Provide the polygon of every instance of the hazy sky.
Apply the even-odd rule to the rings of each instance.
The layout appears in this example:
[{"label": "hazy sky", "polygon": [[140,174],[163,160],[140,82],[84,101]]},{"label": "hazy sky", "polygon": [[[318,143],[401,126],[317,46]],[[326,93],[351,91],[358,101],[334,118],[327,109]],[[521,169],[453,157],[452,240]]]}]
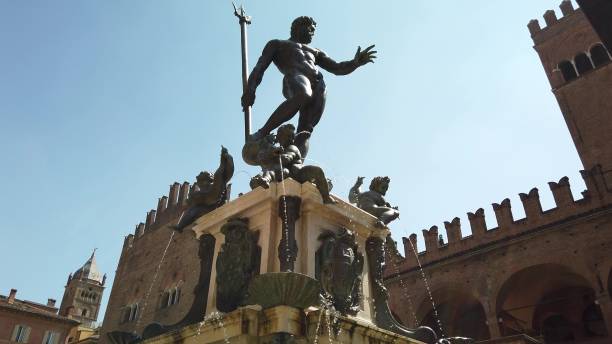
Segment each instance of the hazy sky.
[{"label": "hazy sky", "polygon": [[[47,298],[61,299],[67,275],[82,265],[95,247],[100,269],[108,274],[105,307],[124,236],[130,233],[174,181],[192,181],[201,170],[215,170],[221,145],[228,147],[236,162],[232,193],[248,192],[248,179],[258,171],[240,160],[244,126],[239,101],[241,91],[239,28],[229,1],[63,1],[0,0],[0,190],[0,261],[0,293],[6,295],[11,287],[19,290],[18,297],[45,303]],[[401,219],[391,224],[395,240],[436,224],[444,234],[443,221],[461,217],[464,235],[471,233],[465,213],[484,207],[489,228],[497,226],[490,204],[511,198],[515,220],[525,216],[517,194],[538,186],[545,210],[555,206],[547,182],[569,176],[576,199],[584,188],[579,172],[581,165],[526,28],[527,21],[557,7],[561,0],[515,1],[468,0],[356,1],[250,1],[244,4],[253,21],[249,29],[251,67],[268,39],[288,37],[291,20],[300,15],[311,15],[319,22],[313,44],[339,61],[352,58],[358,45],[376,44],[379,59],[348,76],[338,77],[325,72],[328,94],[327,108],[311,139],[310,162],[321,165],[334,182],[333,193],[345,198],[357,175],[366,176],[388,175],[392,180],[387,200],[401,209]],[[258,91],[253,121],[258,129],[282,100],[280,73],[271,65]]]}]

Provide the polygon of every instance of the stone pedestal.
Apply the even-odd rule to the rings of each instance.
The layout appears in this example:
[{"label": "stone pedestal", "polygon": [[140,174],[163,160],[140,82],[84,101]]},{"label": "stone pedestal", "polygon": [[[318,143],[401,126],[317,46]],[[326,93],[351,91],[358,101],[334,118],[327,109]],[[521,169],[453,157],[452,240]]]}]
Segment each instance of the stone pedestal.
[{"label": "stone pedestal", "polygon": [[353,344],[374,343],[419,344],[423,342],[406,338],[374,326],[368,322],[342,317],[329,319],[318,310],[305,311],[287,306],[279,306],[263,310],[249,306],[237,310],[217,318],[187,326],[144,341],[147,344],[160,344],[179,343],[183,344],[228,343],[240,343],[244,344],[257,343],[290,343],[303,344],[316,342],[321,343],[349,343]]},{"label": "stone pedestal", "polygon": [[390,231],[374,227],[377,218],[341,200],[336,204],[323,204],[318,190],[310,183],[301,184],[289,178],[281,183],[272,184],[269,189],[258,188],[197,219],[192,227],[198,238],[206,238],[209,247],[214,247],[211,261],[203,260],[203,264],[210,267],[210,282],[199,287],[203,299],[207,298],[203,321],[193,324],[193,320],[167,327],[152,325],[144,337],[146,343],[322,343],[326,342],[347,343],[432,343],[435,335],[427,328],[414,331],[403,328],[392,317],[386,302],[388,297],[382,283],[382,266],[384,259],[384,240]]},{"label": "stone pedestal", "polygon": [[[321,197],[316,188],[310,183],[300,184],[290,178],[281,183],[274,184],[268,189],[258,188],[199,218],[193,227],[198,237],[207,234],[213,235],[216,240],[207,304],[206,315],[217,311],[217,285],[216,281],[217,271],[216,262],[220,248],[225,239],[220,229],[231,219],[248,219],[248,227],[250,231],[259,232],[258,244],[261,249],[259,274],[287,271],[288,266],[294,272],[316,278],[316,252],[320,246],[319,236],[325,231],[340,232],[343,228],[352,231],[355,235],[359,251],[367,260],[366,239],[373,237],[385,238],[389,230],[373,227],[376,219],[369,214],[341,200],[332,205],[322,203]],[[359,309],[355,317],[361,321],[371,323],[374,317],[368,264],[364,263],[361,278],[361,287],[362,297]],[[290,239],[283,240],[284,236]],[[280,261],[287,259],[291,261]]]}]

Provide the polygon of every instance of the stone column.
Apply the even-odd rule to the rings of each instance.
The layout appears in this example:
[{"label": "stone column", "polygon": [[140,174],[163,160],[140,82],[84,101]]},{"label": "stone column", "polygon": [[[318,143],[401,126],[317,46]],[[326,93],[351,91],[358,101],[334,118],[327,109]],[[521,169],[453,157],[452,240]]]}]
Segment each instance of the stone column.
[{"label": "stone column", "polygon": [[607,292],[603,292],[598,295],[597,301],[602,312],[608,333],[612,335],[612,301],[609,294]]},{"label": "stone column", "polygon": [[491,338],[492,339],[500,338],[501,334],[497,316],[494,314],[488,314],[487,310],[485,310],[487,324],[488,326]]},{"label": "stone column", "polygon": [[216,263],[221,246],[224,243],[225,239],[224,235],[221,232],[217,231],[213,233],[208,233],[213,235],[215,240],[213,259],[212,264],[211,271],[211,275],[209,283],[207,303],[206,306],[206,315],[218,311],[216,305],[216,296],[217,292],[216,289],[217,285],[216,280],[217,272],[216,267]]},{"label": "stone column", "polygon": [[497,315],[495,312],[495,305],[492,305],[489,297],[481,296],[479,300],[484,309],[486,321],[489,331],[491,339],[499,338],[501,337],[500,326]]}]

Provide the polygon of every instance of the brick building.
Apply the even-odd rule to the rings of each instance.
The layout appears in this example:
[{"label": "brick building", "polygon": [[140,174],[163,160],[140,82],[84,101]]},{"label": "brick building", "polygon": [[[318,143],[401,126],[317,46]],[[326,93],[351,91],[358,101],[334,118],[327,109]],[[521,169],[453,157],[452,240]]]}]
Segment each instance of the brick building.
[{"label": "brick building", "polygon": [[0,344],[5,343],[63,344],[68,343],[95,343],[99,337],[96,323],[106,276],[101,275],[96,265],[95,250],[85,264],[74,273],[69,276],[60,308],[55,307],[56,300],[49,298],[46,305],[26,300],[16,299],[17,290],[12,289],[9,296],[0,295]]},{"label": "brick building", "polygon": [[[495,229],[486,226],[483,208],[467,213],[472,235],[462,236],[460,218],[444,223],[448,242],[440,241],[437,226],[423,231],[425,250],[415,258],[417,235],[403,238],[404,256],[387,265],[386,282],[391,292],[392,310],[406,325],[424,324],[440,330],[446,335],[462,335],[484,340],[523,334],[542,339],[546,342],[607,343],[612,341],[612,184],[612,69],[611,56],[580,9],[574,9],[570,1],[563,1],[560,6],[562,17],[558,18],[552,9],[543,15],[547,26],[542,29],[536,19],[527,24],[539,56],[584,167],[582,174],[587,188],[579,198],[572,194],[567,176],[549,184],[557,207],[543,211],[539,198],[539,190],[535,188],[519,196],[527,217],[514,219],[509,198],[492,205],[498,225]],[[431,296],[424,287],[422,274],[426,276]]]},{"label": "brick building", "polygon": [[49,299],[46,305],[26,300],[21,300],[16,298],[17,290],[11,289],[9,296],[0,295],[0,343],[21,343],[64,344],[79,324],[78,321],[59,315],[58,310],[55,306],[55,300]]}]

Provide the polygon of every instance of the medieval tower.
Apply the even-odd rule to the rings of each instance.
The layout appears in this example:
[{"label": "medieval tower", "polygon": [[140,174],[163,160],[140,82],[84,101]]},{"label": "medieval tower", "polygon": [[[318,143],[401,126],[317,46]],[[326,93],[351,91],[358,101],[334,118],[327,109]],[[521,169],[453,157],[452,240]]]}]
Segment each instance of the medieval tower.
[{"label": "medieval tower", "polygon": [[612,112],[612,87],[612,67],[610,54],[581,10],[573,8],[571,1],[565,0],[560,6],[563,17],[558,18],[552,9],[543,14],[547,26],[541,29],[538,20],[532,20],[528,26],[536,50],[540,58],[573,140],[585,170],[590,171],[600,168],[607,186],[612,187],[612,141],[609,136],[612,131],[612,122],[609,117]]},{"label": "medieval tower", "polygon": [[99,271],[96,263],[94,250],[90,258],[77,270],[74,273],[69,275],[60,307],[59,314],[79,321],[86,327],[94,327],[99,313],[102,295],[106,278],[106,275],[102,275]]}]

